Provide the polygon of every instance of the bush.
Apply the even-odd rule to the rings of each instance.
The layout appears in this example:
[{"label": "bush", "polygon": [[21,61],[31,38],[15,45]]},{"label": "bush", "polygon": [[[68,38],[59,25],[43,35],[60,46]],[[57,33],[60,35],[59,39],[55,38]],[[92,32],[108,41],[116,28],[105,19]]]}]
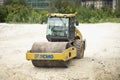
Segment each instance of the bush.
[{"label": "bush", "polygon": [[21,5],[26,5],[26,0],[4,0],[4,5],[12,5],[16,4]]},{"label": "bush", "polygon": [[[73,3],[72,3],[66,0],[52,0],[55,2],[51,3],[53,5],[50,8],[50,10],[53,14],[54,12],[65,13],[73,13],[77,12],[78,13],[77,18],[80,21],[78,22],[85,23],[90,23],[105,22],[103,21],[107,22],[109,21],[113,22],[117,21],[115,22],[120,22],[119,17],[120,19],[120,12],[119,7],[113,12],[110,8],[106,6],[107,7],[102,7],[102,8],[98,10],[99,9],[95,9],[92,7],[85,7],[83,6],[79,7],[75,5],[77,4]],[[4,6],[0,6],[0,22],[4,22],[17,23],[42,23],[47,22],[47,15],[48,11],[46,10],[36,10],[29,7],[25,5],[25,0],[8,0],[6,1]]]},{"label": "bush", "polygon": [[9,22],[27,22],[28,20],[28,16],[30,16],[30,11],[27,7],[23,5],[19,5],[19,6],[15,4],[16,5],[9,5],[7,6],[8,12],[8,16],[7,14],[6,21]]},{"label": "bush", "polygon": [[8,14],[7,9],[5,6],[0,6],[0,22],[5,22],[5,19]]},{"label": "bush", "polygon": [[4,6],[0,6],[0,22],[4,22],[15,23],[42,23],[47,21],[46,16],[47,16],[47,12],[45,9],[44,11],[42,10],[43,11],[33,9],[25,5],[25,1],[24,3],[25,0],[5,0],[5,5]]},{"label": "bush", "polygon": [[114,14],[116,14],[114,15],[118,18],[120,18],[120,10],[116,9]]},{"label": "bush", "polygon": [[101,18],[103,22],[103,20],[107,21],[105,20],[109,21],[110,18],[115,18],[115,15],[117,15],[113,12],[112,11],[109,7],[102,7],[99,11],[98,9],[94,9],[87,7],[88,8],[84,7],[79,7],[81,8],[77,9],[78,15],[78,20],[82,23],[95,23],[101,21]]},{"label": "bush", "polygon": [[54,5],[54,10],[57,10],[53,12],[62,13],[75,13],[76,11],[75,6],[76,5],[72,3],[67,0],[54,0],[53,3],[52,9]]},{"label": "bush", "polygon": [[90,17],[91,19],[92,11],[88,9],[90,8],[81,7],[77,10],[78,14],[78,20],[83,23],[84,22],[89,22]]},{"label": "bush", "polygon": [[47,21],[47,17],[48,11],[44,10],[40,10],[42,11],[38,11],[41,16],[40,21],[40,23],[46,23]]},{"label": "bush", "polygon": [[5,20],[7,21],[5,22],[9,22],[12,23],[10,22],[14,23],[12,22],[19,23],[39,23],[43,21],[44,23],[46,21],[45,17],[46,13],[42,11],[43,12],[35,10],[31,8],[27,7],[24,5],[19,5],[19,7],[16,3],[15,5],[7,5],[7,8],[8,14]]}]

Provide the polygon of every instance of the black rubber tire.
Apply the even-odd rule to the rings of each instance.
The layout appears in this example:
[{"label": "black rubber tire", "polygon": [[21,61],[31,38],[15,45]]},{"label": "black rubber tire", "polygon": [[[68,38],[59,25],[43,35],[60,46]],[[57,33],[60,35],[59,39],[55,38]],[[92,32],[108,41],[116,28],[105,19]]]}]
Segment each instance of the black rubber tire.
[{"label": "black rubber tire", "polygon": [[[69,65],[70,61],[61,61],[47,60],[32,60],[32,64],[36,67],[63,67],[67,68]],[[33,52],[41,52],[40,45],[39,47],[37,43],[34,43],[32,48],[31,51],[31,52],[35,53]],[[71,47],[70,43],[67,43],[65,47],[66,49],[70,47]]]},{"label": "black rubber tire", "polygon": [[67,43],[66,48],[67,49],[73,46],[71,43]]},{"label": "black rubber tire", "polygon": [[84,41],[78,39],[76,40],[75,40],[73,45],[76,47],[77,51],[77,56],[74,58],[78,59],[82,59],[84,56]]},{"label": "black rubber tire", "polygon": [[84,42],[83,47],[85,51],[86,48],[86,39],[82,42]]}]

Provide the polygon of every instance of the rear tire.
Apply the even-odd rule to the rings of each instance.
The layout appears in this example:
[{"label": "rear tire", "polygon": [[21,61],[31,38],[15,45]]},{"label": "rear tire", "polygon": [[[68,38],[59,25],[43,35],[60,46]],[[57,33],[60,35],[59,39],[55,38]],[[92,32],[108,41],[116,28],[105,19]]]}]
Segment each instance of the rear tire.
[{"label": "rear tire", "polygon": [[75,40],[73,45],[76,47],[77,51],[77,56],[74,58],[79,59],[80,59],[84,57],[84,47],[85,45],[83,41],[78,39],[76,40]]}]

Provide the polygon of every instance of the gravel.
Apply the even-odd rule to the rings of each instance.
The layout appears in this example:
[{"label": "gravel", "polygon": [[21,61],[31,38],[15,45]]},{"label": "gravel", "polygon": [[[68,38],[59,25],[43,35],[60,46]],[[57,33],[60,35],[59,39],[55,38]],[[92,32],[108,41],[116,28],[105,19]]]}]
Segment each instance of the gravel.
[{"label": "gravel", "polygon": [[33,43],[37,41],[42,42],[47,42],[46,37],[46,24],[14,24],[0,23],[0,80],[120,80],[120,31],[120,23],[109,23],[89,24],[80,24],[76,27],[80,30],[87,42],[87,46],[85,51],[85,55],[83,59],[73,59],[70,64],[69,68],[37,68],[32,65],[31,61],[27,61],[25,55],[27,51],[31,49]]}]

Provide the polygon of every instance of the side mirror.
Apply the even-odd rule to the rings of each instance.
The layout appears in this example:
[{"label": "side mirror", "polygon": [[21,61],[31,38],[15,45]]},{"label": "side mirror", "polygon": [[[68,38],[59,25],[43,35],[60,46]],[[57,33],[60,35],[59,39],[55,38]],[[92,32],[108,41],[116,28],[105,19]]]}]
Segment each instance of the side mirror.
[{"label": "side mirror", "polygon": [[76,22],[76,26],[80,25],[79,24],[79,22],[78,21],[74,21]]}]

